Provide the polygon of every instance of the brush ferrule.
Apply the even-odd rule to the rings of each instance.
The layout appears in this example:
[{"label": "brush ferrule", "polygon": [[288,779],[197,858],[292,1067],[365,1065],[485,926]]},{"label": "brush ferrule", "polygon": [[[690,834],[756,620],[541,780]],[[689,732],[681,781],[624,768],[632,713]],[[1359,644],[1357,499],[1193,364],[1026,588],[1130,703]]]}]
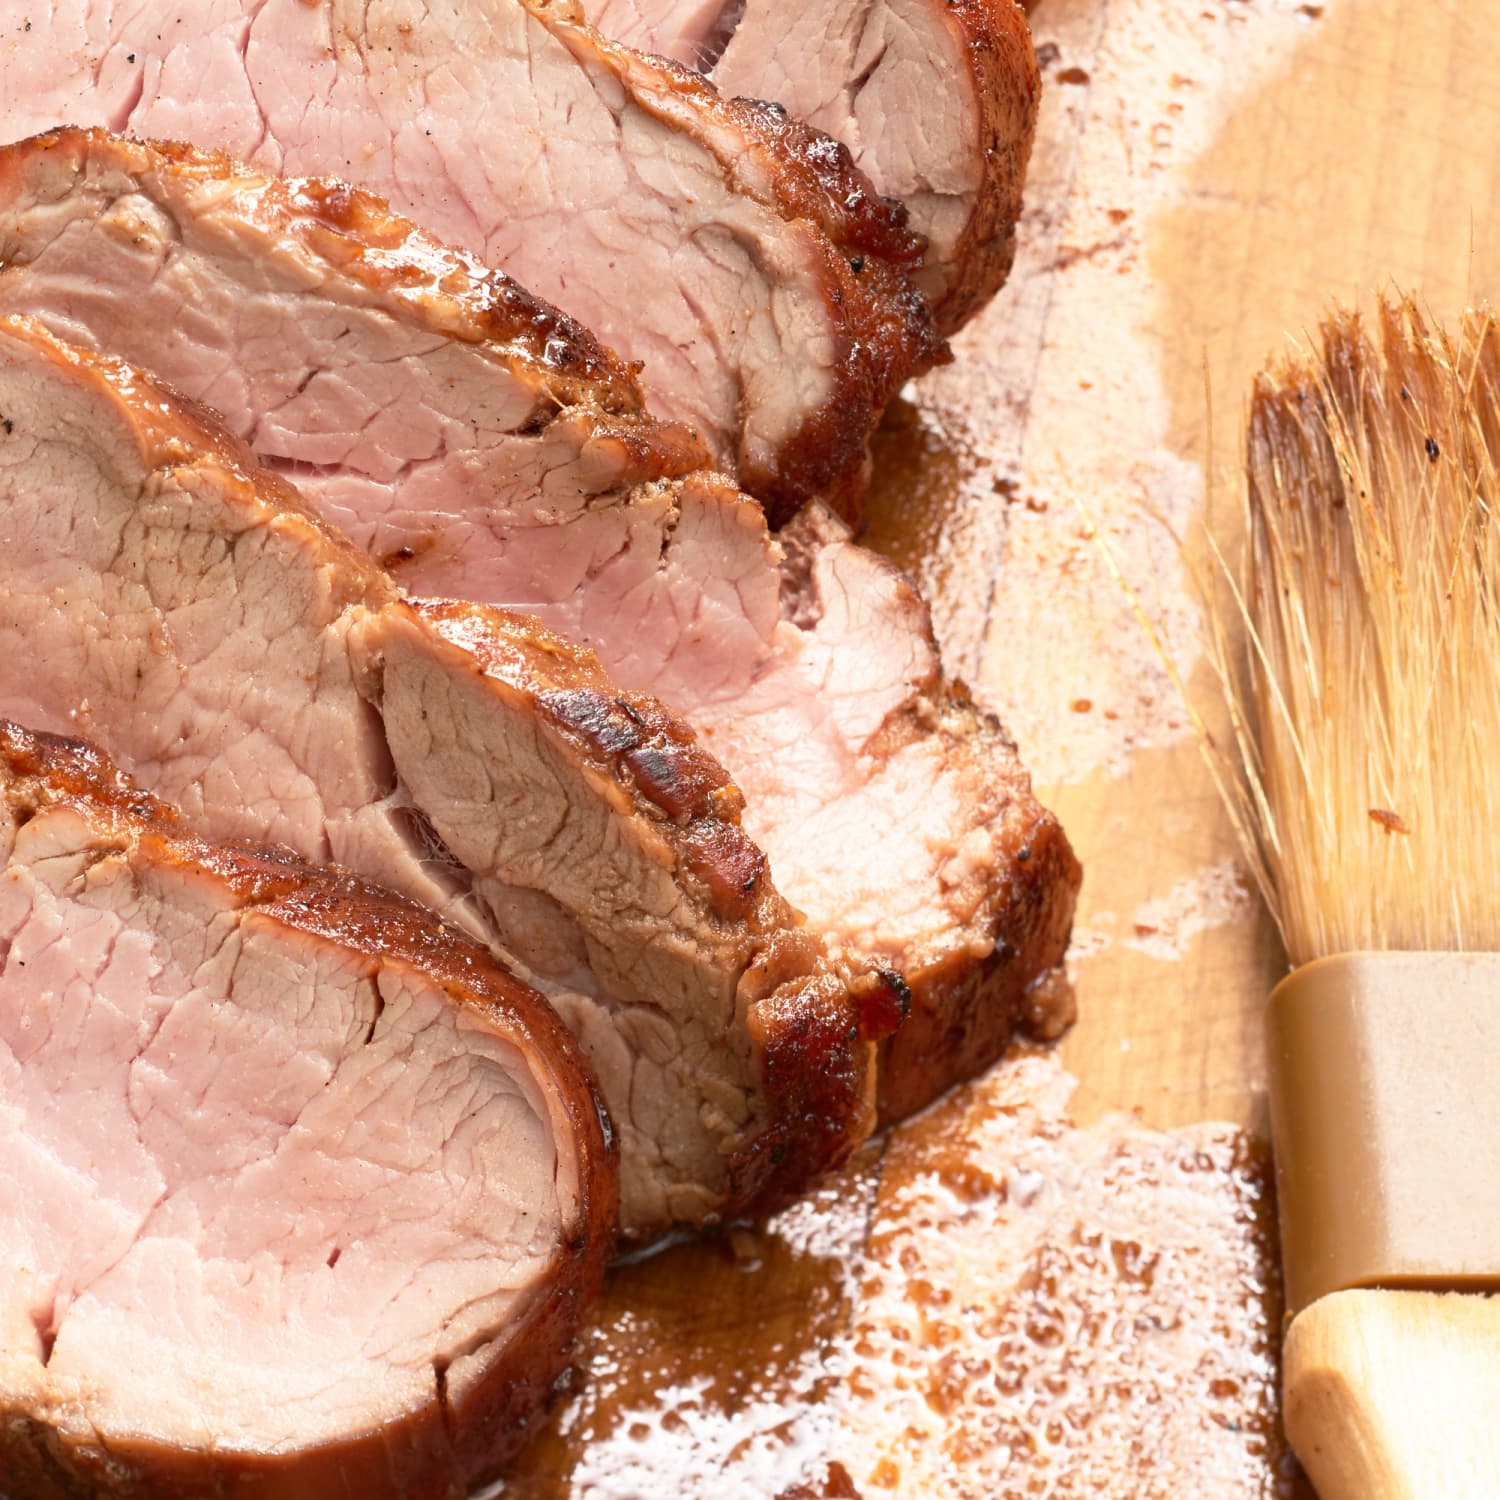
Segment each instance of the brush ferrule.
[{"label": "brush ferrule", "polygon": [[1267,1011],[1271,1072],[1271,1106],[1288,1312],[1335,1291],[1358,1287],[1421,1287],[1500,1291],[1500,954],[1375,952],[1320,959],[1295,970],[1272,994]]}]

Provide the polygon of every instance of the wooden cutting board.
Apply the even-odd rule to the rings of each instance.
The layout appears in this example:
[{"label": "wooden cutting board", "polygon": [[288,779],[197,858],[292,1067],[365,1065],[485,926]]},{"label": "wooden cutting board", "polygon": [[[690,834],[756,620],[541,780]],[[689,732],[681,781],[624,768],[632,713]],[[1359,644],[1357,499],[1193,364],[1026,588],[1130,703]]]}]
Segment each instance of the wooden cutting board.
[{"label": "wooden cutting board", "polygon": [[1047,85],[1020,260],[1007,291],[956,344],[957,362],[909,392],[880,435],[871,537],[924,583],[949,660],[1005,718],[1087,870],[1072,967],[1081,1020],[1054,1055],[1017,1059],[866,1152],[816,1200],[768,1225],[674,1248],[613,1272],[580,1382],[502,1492],[511,1497],[769,1497],[787,1493],[923,1496],[1257,1497],[1294,1493],[1301,1482],[1284,1453],[1275,1411],[1276,1273],[1267,1181],[1260,1006],[1283,961],[1245,875],[1182,702],[1161,668],[1116,568],[1202,703],[1211,702],[1190,575],[1207,560],[1200,530],[1210,504],[1230,520],[1244,400],[1253,370],[1337,296],[1360,301],[1393,280],[1448,318],[1468,299],[1500,296],[1500,97],[1492,83],[1500,0],[1039,0],[1032,15]]}]

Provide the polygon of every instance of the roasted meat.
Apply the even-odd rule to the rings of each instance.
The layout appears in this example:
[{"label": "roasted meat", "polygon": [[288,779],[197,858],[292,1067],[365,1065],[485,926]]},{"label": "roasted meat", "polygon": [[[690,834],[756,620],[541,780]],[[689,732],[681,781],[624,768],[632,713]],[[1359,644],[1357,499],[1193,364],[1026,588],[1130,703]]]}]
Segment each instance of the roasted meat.
[{"label": "roasted meat", "polygon": [[763,106],[725,100],[693,73],[608,42],[548,0],[324,0],[166,0],[145,13],[88,0],[57,0],[43,25],[6,31],[0,58],[5,127],[11,140],[69,122],[217,146],[275,172],[326,174],[375,189],[439,236],[470,250],[576,317],[628,360],[638,360],[654,411],[685,422],[779,519],[815,494],[851,509],[857,503],[869,431],[904,379],[943,354],[925,301],[906,276],[920,264],[921,242],[828,139]]},{"label": "roasted meat", "polygon": [[[642,416],[610,415],[607,441],[591,437],[618,384],[580,333],[525,309],[524,297],[419,232],[367,194],[242,171],[218,155],[124,143],[101,133],[64,132],[0,151],[0,310],[34,312],[67,337],[127,355],[220,410],[231,427],[419,594],[471,598],[535,611],[552,628],[590,644],[621,687],[654,694],[684,713],[748,797],[743,825],[769,857],[778,887],[840,955],[901,971],[911,989],[913,1018],[896,1043],[883,1088],[890,1109],[910,1109],[995,1058],[1066,945],[1079,871],[1056,821],[1035,800],[1011,742],[942,672],[925,607],[907,580],[815,508],[773,542],[756,507],[712,473],[672,478],[686,451]],[[628,485],[657,461],[663,482]]]},{"label": "roasted meat", "polygon": [[741,794],[683,723],[651,697],[619,692],[593,657],[525,618],[469,604],[408,604],[383,572],[307,512],[297,495],[211,419],[129,366],[58,343],[37,324],[10,318],[0,333],[0,714],[98,743],[211,837],[274,838],[311,860],[333,860],[431,906],[502,953],[560,1009],[591,1059],[622,1138],[622,1225],[632,1236],[723,1215],[769,1188],[793,1188],[844,1154],[872,1128],[874,1041],[899,1019],[878,975],[847,982],[773,888],[763,855],[739,826]]},{"label": "roasted meat", "polygon": [[0,725],[0,1489],[12,1500],[188,1495],[460,1497],[516,1447],[538,1412],[601,1279],[616,1210],[614,1151],[581,1054],[546,1002],[425,910],[342,873],[309,867],[286,850],[204,843],[88,746]]},{"label": "roasted meat", "polygon": [[941,330],[952,333],[979,310],[1004,281],[1013,259],[1023,180],[1031,149],[1040,92],[1039,72],[1023,10],[1011,0],[817,0],[793,6],[782,0],[713,0],[710,4],[668,0],[585,0],[585,13],[604,34],[703,71],[724,94],[770,100],[846,145],[875,189],[906,204],[910,226],[927,238],[927,250],[917,283],[930,299]]}]

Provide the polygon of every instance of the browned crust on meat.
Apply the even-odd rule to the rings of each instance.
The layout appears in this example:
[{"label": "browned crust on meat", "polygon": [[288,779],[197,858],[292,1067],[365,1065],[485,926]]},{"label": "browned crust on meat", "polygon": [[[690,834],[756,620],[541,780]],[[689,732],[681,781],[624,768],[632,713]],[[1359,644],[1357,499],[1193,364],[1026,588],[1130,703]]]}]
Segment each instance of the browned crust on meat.
[{"label": "browned crust on meat", "polygon": [[[743,951],[740,996],[748,1007],[765,1106],[761,1130],[746,1137],[727,1166],[731,1193],[720,1213],[740,1212],[765,1190],[796,1189],[847,1157],[874,1128],[874,1046],[889,1029],[890,1007],[870,997],[868,983],[830,966],[823,943],[774,889],[763,853],[738,826],[744,798],[717,761],[697,744],[694,731],[655,698],[619,692],[595,654],[549,631],[534,617],[461,601],[402,601],[389,575],[309,511],[294,487],[257,464],[252,453],[205,410],[122,361],[67,345],[31,319],[0,318],[0,329],[25,338],[38,352],[130,409],[132,428],[148,468],[218,463],[220,484],[241,486],[244,506],[278,527],[305,526],[315,531],[333,564],[328,570],[338,602],[408,610],[490,676],[524,691],[542,722],[572,745],[573,753],[612,782],[636,814],[648,818],[673,851],[685,894],[701,896],[706,921]],[[782,1024],[804,1000],[822,1018],[827,1044],[803,1046],[797,1028]],[[778,1002],[757,1027],[753,1007],[778,996]],[[773,1136],[785,1149],[767,1150]]]},{"label": "browned crust on meat", "polygon": [[1073,1020],[1066,996],[1055,993],[1069,941],[1082,869],[1057,818],[1033,798],[1030,782],[997,718],[976,708],[960,684],[946,684],[935,733],[953,742],[956,754],[991,765],[992,817],[1003,831],[1001,864],[984,881],[974,912],[941,947],[905,956],[902,971],[911,992],[910,1015],[902,1030],[881,1044],[879,1074],[879,1116],[884,1125],[920,1110],[954,1084],[982,1072],[999,1059],[1018,1030],[1049,1041]]},{"label": "browned crust on meat", "polygon": [[[433,240],[374,194],[331,180],[274,178],[245,168],[223,153],[176,143],[133,143],[104,131],[67,128],[0,149],[0,204],[34,191],[38,177],[62,166],[73,179],[93,170],[123,174],[142,183],[156,202],[167,204],[203,185],[234,185],[237,212],[275,236],[289,239],[391,317],[477,345],[535,385],[538,404],[522,430],[538,432],[562,412],[588,411],[592,441],[611,443],[621,458],[620,486],[678,476],[709,466],[709,455],[695,433],[681,424],[658,422],[646,412],[633,372],[570,318],[460,251]],[[784,213],[789,203],[821,231],[813,242],[823,267],[824,301],[839,309],[836,390],[783,444],[771,466],[741,454],[739,478],[779,525],[815,493],[853,520],[860,511],[867,437],[905,378],[948,354],[933,333],[925,300],[905,274],[920,261],[921,243],[904,230],[904,215],[877,198],[842,145],[753,101],[725,101],[696,75],[663,62],[667,86],[689,92],[695,109],[709,100],[717,121],[741,143],[747,135],[761,143],[754,184],[776,183],[769,200]],[[617,69],[640,71],[658,62],[615,48]],[[725,160],[725,171],[745,175],[743,160]]]},{"label": "browned crust on meat", "polygon": [[912,275],[922,267],[926,239],[909,228],[906,204],[880,194],[855,163],[852,154],[842,142],[792,115],[779,103],[719,95],[721,109],[753,135],[774,158],[773,169],[780,172],[776,184],[785,201],[800,216],[817,222],[829,238],[850,254],[859,253],[877,257],[899,271]]},{"label": "browned crust on meat", "polygon": [[1013,264],[1025,176],[1033,144],[1041,90],[1040,73],[1025,12],[1014,0],[931,0],[942,7],[946,21],[957,29],[972,79],[983,171],[974,212],[955,250],[956,276],[935,300],[934,316],[940,332],[951,335],[972,318],[1003,285]]},{"label": "browned crust on meat", "polygon": [[715,157],[738,190],[817,231],[823,263],[825,303],[839,310],[836,388],[767,465],[742,452],[735,467],[739,483],[763,504],[773,525],[780,525],[816,496],[852,521],[859,517],[868,436],[905,380],[951,358],[924,297],[909,278],[921,261],[923,242],[905,227],[905,209],[880,197],[843,146],[768,104],[724,97],[699,74],[675,63],[621,46],[567,17],[545,0],[522,0],[576,55],[596,60],[616,74],[638,106],[693,134]]},{"label": "browned crust on meat", "polygon": [[[904,1022],[910,997],[902,977],[888,970],[870,968],[848,983],[829,974],[813,982],[778,986],[750,1010],[749,1026],[761,1058],[763,1088],[776,1107],[772,1123],[733,1162],[735,1180],[747,1183],[746,1199],[766,1213],[805,1190],[820,1174],[843,1163],[872,1124],[868,1068],[859,1065],[857,1043],[879,1041]],[[782,957],[774,944],[766,958],[766,980],[773,980]],[[863,1123],[856,1137],[843,1122],[853,1118]]]},{"label": "browned crust on meat", "polygon": [[269,237],[293,242],[378,309],[398,321],[485,348],[486,355],[528,379],[536,393],[536,406],[521,427],[538,433],[560,412],[582,408],[593,416],[592,438],[614,442],[626,461],[618,482],[628,484],[685,474],[709,464],[709,455],[695,433],[681,424],[660,422],[648,413],[634,371],[573,319],[467,253],[436,241],[375,194],[333,179],[273,177],[249,169],[224,153],[175,142],[138,142],[101,130],[68,127],[0,148],[0,205],[34,193],[46,174],[63,172],[75,180],[92,173],[116,173],[139,182],[156,202],[169,206],[204,187],[233,188],[236,213],[263,228]]},{"label": "browned crust on meat", "polygon": [[[868,437],[905,381],[953,358],[936,328],[929,304],[913,279],[920,269],[925,242],[907,229],[905,205],[879,196],[843,144],[768,103],[746,99],[721,99],[720,106],[761,143],[767,160],[775,165],[777,191],[799,214],[818,223],[832,250],[825,256],[827,296],[844,314],[837,360],[842,383],[783,446],[774,471],[746,460],[737,468],[740,484],[763,503],[772,526],[781,526],[814,496],[856,525],[862,513]],[[683,70],[701,86],[699,75]]]},{"label": "browned crust on meat", "polygon": [[[972,215],[953,253],[954,261],[940,276],[911,258],[911,243],[922,244],[921,238],[905,231],[906,211],[896,200],[880,198],[841,143],[787,116],[782,108],[739,99],[732,104],[753,112],[746,122],[796,156],[817,177],[836,213],[819,218],[831,239],[849,251],[874,253],[914,278],[927,296],[938,334],[950,336],[974,316],[1004,283],[1013,263],[1024,181],[1034,138],[1042,85],[1025,11],[1012,0],[929,0],[938,24],[951,28],[967,63],[982,172]],[[818,211],[805,197],[798,202],[809,213]]]},{"label": "browned crust on meat", "polygon": [[760,935],[797,925],[793,913],[771,883],[766,857],[739,827],[744,798],[723,767],[700,746],[691,727],[659,701],[645,694],[623,692],[612,682],[595,653],[553,633],[532,616],[461,601],[416,601],[404,606],[472,656],[489,675],[528,692],[550,732],[569,744],[576,757],[633,793],[633,811],[651,821],[672,846],[680,869],[687,872],[713,917]]},{"label": "browned crust on meat", "polygon": [[[835,363],[841,379],[827,401],[804,420],[797,432],[783,443],[773,469],[744,456],[735,473],[740,485],[763,504],[770,525],[780,528],[812,500],[820,500],[856,527],[861,520],[868,463],[868,440],[891,401],[908,379],[952,358],[946,344],[935,342],[927,300],[913,283],[884,262],[829,246],[824,256],[829,297],[846,312]],[[910,333],[919,329],[921,352],[914,355]]]},{"label": "browned crust on meat", "polygon": [[566,741],[579,758],[633,793],[633,809],[652,823],[671,849],[683,884],[697,891],[726,938],[746,945],[741,987],[765,1110],[759,1125],[740,1142],[729,1163],[730,1191],[724,1215],[783,1198],[845,1159],[872,1128],[872,1046],[899,1026],[904,1016],[900,979],[877,971],[851,973],[829,966],[822,944],[774,888],[765,855],[739,826],[744,797],[721,765],[698,744],[694,731],[659,701],[645,694],[622,692],[611,682],[594,653],[550,632],[532,617],[468,603],[428,600],[407,606],[474,657],[489,674],[530,691],[549,731]]},{"label": "browned crust on meat", "polygon": [[40,1500],[106,1493],[135,1500],[187,1499],[205,1494],[317,1499],[335,1492],[399,1499],[416,1494],[461,1494],[465,1486],[486,1478],[521,1444],[542,1414],[544,1398],[570,1359],[582,1317],[597,1295],[614,1232],[617,1195],[617,1148],[589,1068],[577,1044],[540,996],[500,969],[485,951],[424,909],[341,870],[309,866],[286,849],[247,844],[211,845],[189,834],[174,811],[145,793],[91,746],[0,723],[0,762],[6,774],[0,793],[19,812],[74,805],[118,839],[120,851],[220,882],[244,909],[369,957],[372,974],[389,962],[417,969],[441,985],[455,1004],[481,1016],[548,1067],[548,1080],[564,1104],[577,1158],[581,1208],[557,1259],[558,1274],[520,1318],[493,1363],[454,1406],[440,1381],[439,1398],[399,1423],[297,1456],[198,1451],[64,1434],[21,1413],[0,1413],[0,1466],[17,1500]]},{"label": "browned crust on meat", "polygon": [[[965,685],[944,675],[927,605],[911,579],[882,558],[911,630],[925,635],[931,653],[928,673],[861,750],[879,760],[919,741],[939,744],[950,775],[967,781],[972,824],[1001,830],[997,860],[945,894],[953,924],[926,944],[893,957],[906,991],[905,1024],[880,1044],[877,1095],[880,1127],[899,1121],[999,1060],[1017,1030],[1051,1041],[1071,1024],[1074,1015],[1062,971],[1083,872],[1057,817],[1037,801],[1015,745],[998,718],[976,705]],[[849,540],[847,530],[818,506],[810,506],[783,533],[782,601],[784,615],[810,625],[822,608],[810,578],[820,548]]]}]

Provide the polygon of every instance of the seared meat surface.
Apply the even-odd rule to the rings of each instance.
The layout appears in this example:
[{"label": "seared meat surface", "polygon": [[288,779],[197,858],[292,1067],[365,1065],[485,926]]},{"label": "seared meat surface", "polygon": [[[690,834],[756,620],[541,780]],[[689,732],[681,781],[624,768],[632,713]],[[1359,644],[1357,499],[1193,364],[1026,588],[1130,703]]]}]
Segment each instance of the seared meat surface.
[{"label": "seared meat surface", "polygon": [[461,1496],[521,1441],[567,1358],[581,1315],[597,1291],[615,1219],[615,1156],[579,1049],[543,1000],[425,910],[342,873],[309,867],[286,850],[205,844],[89,747],[0,724],[0,1485],[13,1500],[178,1494]]},{"label": "seared meat surface", "polygon": [[309,860],[334,860],[432,907],[506,955],[560,1009],[587,1051],[622,1137],[622,1225],[633,1236],[729,1213],[768,1188],[790,1189],[843,1155],[872,1128],[874,1040],[896,1021],[878,978],[849,985],[773,888],[762,853],[740,827],[741,794],[683,723],[650,697],[620,693],[593,657],[525,618],[474,605],[410,605],[384,573],[305,510],[298,496],[211,419],[129,366],[58,343],[37,324],[9,318],[0,333],[0,713],[97,742],[212,837],[275,838]]},{"label": "seared meat surface", "polygon": [[[219,157],[69,131],[0,151],[0,309],[34,312],[67,336],[127,355],[220,410],[232,427],[419,594],[471,598],[535,611],[553,629],[590,643],[621,687],[654,694],[684,713],[748,798],[742,824],[769,858],[778,887],[840,956],[902,971],[912,992],[913,1020],[895,1042],[883,1089],[890,1110],[908,1110],[997,1057],[1037,983],[1063,958],[1078,881],[1077,865],[1054,818],[1036,803],[1010,740],[943,675],[924,605],[906,579],[815,509],[773,542],[756,507],[717,475],[671,477],[683,447],[638,414],[601,469],[579,438],[618,384],[548,323],[544,341],[517,311],[498,330],[486,321],[500,294],[475,268],[366,196],[244,172]],[[663,482],[630,485],[656,460]],[[548,384],[547,352],[570,376]]]},{"label": "seared meat surface", "polygon": [[44,25],[7,34],[4,54],[5,128],[11,140],[69,122],[221,147],[270,171],[335,176],[375,189],[434,233],[477,254],[582,321],[625,358],[643,362],[642,378],[657,414],[687,422],[751,492],[783,518],[814,494],[850,509],[857,503],[868,433],[905,378],[943,355],[925,301],[906,275],[919,266],[922,246],[834,143],[770,109],[724,99],[693,73],[610,43],[546,0],[371,0],[169,0],[145,13],[86,0],[58,0]]},{"label": "seared meat surface", "polygon": [[[334,182],[269,177],[192,147],[139,145],[101,132],[65,130],[0,150],[0,306],[44,318],[61,336],[144,365],[222,415],[262,458],[288,477],[335,523],[418,593],[482,600],[524,600],[571,596],[584,576],[611,569],[622,593],[637,586],[630,537],[608,521],[621,513],[618,496],[639,483],[670,479],[704,467],[709,455],[688,430],[650,417],[633,374],[578,325],[462,252],[443,247],[374,196]],[[586,642],[591,635],[586,609],[553,623]]]},{"label": "seared meat surface", "polygon": [[1033,795],[1030,779],[1002,725],[944,673],[925,605],[908,579],[884,560],[849,541],[847,527],[812,506],[782,535],[788,550],[781,577],[786,608],[803,626],[795,670],[764,674],[734,711],[699,720],[704,741],[731,767],[747,798],[747,824],[771,857],[779,884],[825,935],[833,950],[901,971],[911,990],[910,1018],[883,1047],[879,1080],[882,1119],[899,1119],[996,1061],[1017,1029],[1049,1037],[1072,1018],[1061,972],[1082,872],[1059,821]]},{"label": "seared meat surface", "polygon": [[724,94],[772,101],[846,145],[875,188],[907,205],[910,226],[928,240],[924,263],[916,278],[944,332],[953,332],[989,300],[1009,272],[1040,93],[1039,72],[1023,10],[1011,0],[816,0],[793,6],[777,0],[585,0],[588,18],[610,37],[702,70]]}]

